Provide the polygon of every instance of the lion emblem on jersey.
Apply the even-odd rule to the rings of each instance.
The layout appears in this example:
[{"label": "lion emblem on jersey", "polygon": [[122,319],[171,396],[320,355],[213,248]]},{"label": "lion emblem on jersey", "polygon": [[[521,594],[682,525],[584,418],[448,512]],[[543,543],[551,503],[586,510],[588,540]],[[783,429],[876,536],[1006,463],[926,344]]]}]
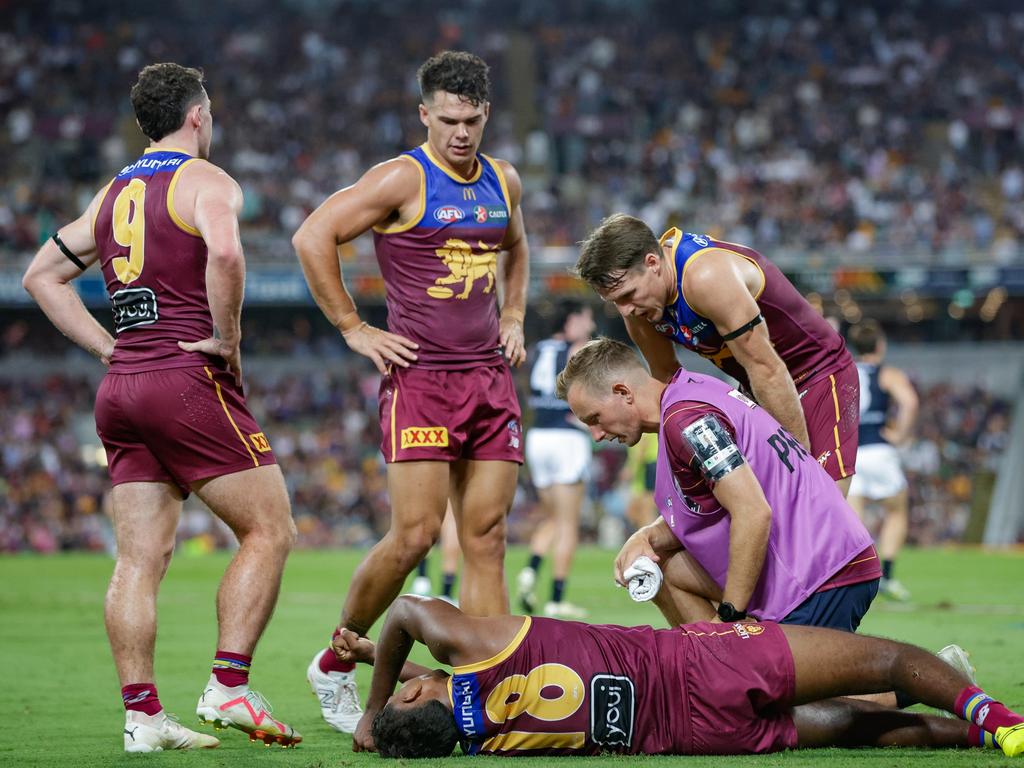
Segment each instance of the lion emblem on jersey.
[{"label": "lion emblem on jersey", "polygon": [[[436,279],[434,285],[426,289],[431,297],[442,299],[455,298],[464,300],[468,298],[477,280],[485,280],[484,293],[491,293],[494,288],[496,267],[496,252],[497,246],[491,247],[482,242],[477,242],[482,253],[474,253],[472,247],[466,242],[460,239],[448,239],[442,247],[435,250],[435,254],[441,258],[445,266],[450,270],[450,274]],[[462,291],[456,295],[453,287],[448,286],[462,282]]]}]

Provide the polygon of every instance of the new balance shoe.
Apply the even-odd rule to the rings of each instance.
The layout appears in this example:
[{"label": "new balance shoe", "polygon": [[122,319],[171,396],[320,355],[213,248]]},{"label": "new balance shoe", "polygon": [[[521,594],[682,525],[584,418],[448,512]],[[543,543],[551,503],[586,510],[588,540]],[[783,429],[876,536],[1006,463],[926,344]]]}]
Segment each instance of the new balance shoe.
[{"label": "new balance shoe", "polygon": [[997,728],[994,736],[996,741],[1006,756],[1013,757],[1024,755],[1024,723],[1020,723],[1016,725]]},{"label": "new balance shoe", "polygon": [[272,717],[272,708],[263,696],[245,685],[229,688],[221,686],[212,675],[197,704],[196,712],[200,722],[210,724],[216,729],[234,727],[248,734],[250,741],[262,741],[268,746],[276,742],[285,748],[302,742],[302,736],[290,726]]},{"label": "new balance shoe", "polygon": [[314,694],[319,699],[322,717],[331,727],[343,733],[353,733],[363,713],[358,694],[355,677],[355,671],[345,672],[334,671],[325,673],[320,669],[319,660],[324,651],[317,651],[307,669],[307,678]]},{"label": "new balance shoe", "polygon": [[411,589],[412,593],[419,596],[429,596],[431,593],[431,583],[429,577],[425,576],[418,576],[414,578]]},{"label": "new balance shoe", "polygon": [[535,613],[537,609],[537,598],[534,591],[537,573],[532,568],[526,567],[521,570],[517,577],[517,600],[524,613],[531,615]]},{"label": "new balance shoe", "polygon": [[910,600],[911,593],[902,583],[895,579],[888,579],[882,578],[879,584],[879,593],[889,599],[899,602],[906,602]]},{"label": "new balance shoe", "polygon": [[219,740],[213,736],[188,729],[162,711],[151,716],[139,711],[129,710],[126,714],[124,730],[124,751],[131,753],[145,753],[176,749],[216,748],[219,744]]},{"label": "new balance shoe", "polygon": [[546,604],[544,610],[544,615],[548,617],[572,620],[580,620],[586,618],[587,614],[586,609],[566,601],[558,602],[551,601]]},{"label": "new balance shoe", "polygon": [[[973,686],[977,685],[976,670],[970,660],[970,654],[961,647],[955,644],[951,644],[942,648],[936,655],[963,675]],[[947,718],[956,718],[954,714],[941,710],[937,710],[937,715]]]}]

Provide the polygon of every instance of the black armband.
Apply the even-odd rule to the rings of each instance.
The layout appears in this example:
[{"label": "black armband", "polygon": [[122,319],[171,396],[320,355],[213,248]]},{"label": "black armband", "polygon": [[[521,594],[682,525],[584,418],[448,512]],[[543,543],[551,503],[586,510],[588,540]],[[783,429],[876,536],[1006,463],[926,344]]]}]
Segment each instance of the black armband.
[{"label": "black armband", "polygon": [[723,341],[727,342],[737,338],[743,335],[762,323],[764,319],[762,314],[759,313],[756,317],[736,330],[722,336]]},{"label": "black armband", "polygon": [[58,233],[54,232],[52,239],[65,256],[82,271],[86,270],[87,266],[67,247],[60,237]]}]

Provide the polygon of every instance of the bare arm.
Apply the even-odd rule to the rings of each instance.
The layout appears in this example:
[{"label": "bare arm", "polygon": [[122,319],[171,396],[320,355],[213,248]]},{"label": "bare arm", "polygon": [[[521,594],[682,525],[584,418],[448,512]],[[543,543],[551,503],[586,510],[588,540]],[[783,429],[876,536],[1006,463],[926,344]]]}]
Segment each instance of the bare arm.
[{"label": "bare arm", "polygon": [[626,315],[623,319],[630,337],[638,347],[649,365],[652,377],[667,384],[680,366],[675,354],[675,344],[669,339],[659,334],[647,320]]},{"label": "bare arm", "polygon": [[225,360],[238,386],[242,383],[240,352],[241,333],[240,322],[245,280],[245,261],[239,233],[238,216],[242,207],[243,195],[240,187],[228,174],[212,165],[204,164],[194,171],[187,169],[183,173],[201,173],[200,177],[191,181],[195,189],[194,221],[207,246],[208,256],[206,275],[207,297],[217,335],[208,339],[179,341],[179,347],[187,351],[196,351],[219,356]]},{"label": "bare arm", "polygon": [[334,193],[307,218],[293,236],[292,242],[313,296],[325,316],[342,334],[353,350],[370,358],[383,375],[389,362],[406,367],[415,359],[416,344],[407,338],[374,328],[361,320],[356,305],[344,282],[337,251],[337,245],[352,240],[374,226],[400,222],[400,217],[408,212],[410,200],[418,200],[420,175],[412,161],[397,158],[373,167],[353,185]]},{"label": "bare arm", "polygon": [[529,276],[529,248],[520,201],[522,190],[521,181],[514,167],[504,161],[495,161],[500,165],[506,179],[512,208],[502,247],[506,254],[503,267],[503,300],[500,323],[500,343],[506,358],[512,366],[520,366],[526,359],[523,325]]},{"label": "bare arm", "polygon": [[656,520],[636,531],[626,542],[621,549],[614,562],[614,576],[616,583],[626,587],[626,582],[623,577],[624,572],[641,556],[646,556],[656,563],[660,563],[662,555],[680,550],[682,546],[663,517],[659,516]]},{"label": "bare arm", "polygon": [[897,446],[905,444],[910,438],[916,421],[919,403],[917,394],[907,375],[900,369],[887,366],[883,366],[879,374],[879,385],[881,389],[889,394],[897,404],[897,410],[894,422],[884,428],[886,439],[892,444]]},{"label": "bare arm", "polygon": [[[96,320],[85,307],[70,282],[82,274],[82,270],[64,255],[52,239],[48,239],[38,251],[23,276],[22,284],[55,326],[73,342],[95,356],[105,365],[109,365],[116,340]],[[60,230],[59,235],[67,248],[87,267],[96,262],[99,257],[92,227],[94,215],[102,201],[102,190],[93,199],[85,212],[77,219]]]},{"label": "bare arm", "polygon": [[727,572],[722,599],[740,610],[746,609],[763,568],[772,521],[772,511],[764,495],[763,490],[749,465],[744,464],[723,477],[715,485],[712,492],[721,505],[730,514],[729,556]]},{"label": "bare arm", "polygon": [[[753,292],[735,263],[733,255],[723,251],[713,250],[702,255],[686,269],[683,288],[689,304],[695,311],[711,320],[720,334],[724,336],[742,327],[761,314]],[[728,349],[747,373],[754,398],[809,451],[810,446],[805,419],[795,385],[788,370],[772,345],[766,323],[762,323],[727,343]]]},{"label": "bare arm", "polygon": [[[376,647],[372,641],[365,637],[361,637],[356,633],[346,628],[342,628],[339,634],[332,639],[331,646],[337,658],[342,662],[363,663],[371,666],[375,665]],[[400,671],[398,682],[404,682],[413,678],[430,672],[432,670],[407,660]]]}]

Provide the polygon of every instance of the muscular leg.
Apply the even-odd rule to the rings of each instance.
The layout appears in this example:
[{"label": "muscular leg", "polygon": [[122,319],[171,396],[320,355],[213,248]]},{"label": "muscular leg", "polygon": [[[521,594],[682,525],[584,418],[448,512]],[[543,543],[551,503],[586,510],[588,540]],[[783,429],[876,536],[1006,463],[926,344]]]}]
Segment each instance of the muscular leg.
[{"label": "muscular leg", "polygon": [[852,475],[838,480],[836,480],[836,484],[839,489],[845,498],[849,491],[850,485],[852,481]]},{"label": "muscular leg", "polygon": [[284,565],[296,535],[283,475],[277,465],[268,465],[193,483],[193,490],[233,531],[240,545],[221,581],[217,596],[218,648],[251,656],[276,604]]},{"label": "muscular leg", "polygon": [[940,747],[963,747],[967,745],[969,722],[895,710],[871,702],[849,698],[835,698],[799,706],[793,709],[793,717],[798,733],[799,748],[873,746]]},{"label": "muscular leg", "polygon": [[884,517],[879,536],[879,554],[882,560],[895,560],[906,540],[908,528],[908,501],[907,492],[905,488],[896,495],[883,500]]},{"label": "muscular leg", "polygon": [[460,589],[460,607],[465,613],[476,616],[506,615],[509,611],[507,590],[504,578],[506,519],[515,493],[518,465],[513,462],[461,460],[452,465],[450,492],[464,558],[464,566]]},{"label": "muscular leg", "polygon": [[455,574],[458,569],[461,552],[458,539],[458,532],[452,509],[449,502],[442,525],[440,540],[442,570],[443,574]]},{"label": "muscular leg", "polygon": [[550,513],[554,532],[552,562],[552,571],[554,579],[564,579],[568,576],[577,546],[579,533],[579,522],[583,499],[584,487],[582,483],[576,483],[569,485],[557,484],[545,489],[548,499],[547,507]]},{"label": "muscular leg", "polygon": [[953,712],[957,695],[971,683],[962,674],[941,659],[918,647],[885,639],[826,629],[784,625],[782,629],[790,646],[796,670],[795,704],[802,704],[839,696],[880,693],[896,690],[904,691],[915,700],[933,707]]},{"label": "muscular leg", "polygon": [[363,636],[400,592],[405,579],[428,552],[438,538],[449,495],[449,464],[438,460],[390,463],[387,468],[388,488],[392,511],[390,529],[364,558],[353,574],[342,611],[341,625]]},{"label": "muscular leg", "polygon": [[174,549],[175,533],[181,508],[181,496],[175,485],[157,482],[137,482],[115,485],[112,490],[113,521],[117,547],[117,559],[105,600],[105,624],[121,686],[154,680],[153,659],[157,623],[156,602],[159,585],[167,569]]},{"label": "muscular leg", "polygon": [[683,549],[663,558],[660,564],[665,577],[662,587],[654,600],[655,605],[660,609],[670,626],[709,620],[717,615],[715,606],[712,601],[717,602],[722,598],[721,589],[698,562]]}]

